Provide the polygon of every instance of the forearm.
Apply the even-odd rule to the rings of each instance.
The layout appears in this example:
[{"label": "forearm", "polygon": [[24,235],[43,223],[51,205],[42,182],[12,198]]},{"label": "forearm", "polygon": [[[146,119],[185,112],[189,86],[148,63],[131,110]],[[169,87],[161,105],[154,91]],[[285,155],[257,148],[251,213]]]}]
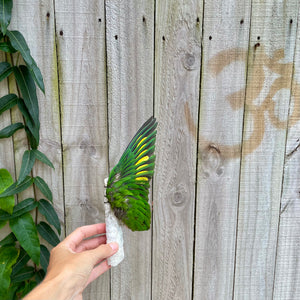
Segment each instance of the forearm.
[{"label": "forearm", "polygon": [[22,300],[54,300],[52,299],[61,300],[68,300],[72,299],[74,295],[75,289],[72,282],[72,278],[66,278],[67,274],[66,276],[62,276],[63,278],[56,277],[51,279],[44,278],[46,279],[41,283]]}]

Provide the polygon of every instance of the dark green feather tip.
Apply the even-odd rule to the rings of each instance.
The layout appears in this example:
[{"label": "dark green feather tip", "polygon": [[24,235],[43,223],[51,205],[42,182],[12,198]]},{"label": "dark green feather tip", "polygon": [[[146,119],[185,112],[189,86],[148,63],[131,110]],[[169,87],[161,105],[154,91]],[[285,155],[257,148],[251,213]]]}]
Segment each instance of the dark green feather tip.
[{"label": "dark green feather tip", "polygon": [[150,206],[148,202],[148,198],[150,183],[149,183],[153,176],[155,163],[155,157],[154,153],[155,147],[157,122],[155,118],[151,116],[141,127],[132,139],[121,157],[119,163],[111,170],[109,177],[106,190],[106,196],[117,218],[121,220],[125,225],[133,231],[141,231],[150,229],[151,217],[151,213]]}]

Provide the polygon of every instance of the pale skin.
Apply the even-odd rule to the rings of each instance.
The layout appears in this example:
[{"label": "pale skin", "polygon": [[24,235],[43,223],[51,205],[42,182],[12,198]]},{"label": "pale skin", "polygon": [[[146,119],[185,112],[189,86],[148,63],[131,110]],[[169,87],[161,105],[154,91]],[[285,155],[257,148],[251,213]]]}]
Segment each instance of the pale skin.
[{"label": "pale skin", "polygon": [[68,236],[51,251],[49,264],[45,278],[41,283],[22,300],[50,299],[65,300],[82,300],[82,293],[86,286],[105,272],[110,269],[106,259],[117,252],[118,248],[118,243],[112,243],[106,244],[106,235],[99,236],[86,240],[86,239],[99,234],[105,234],[105,223],[97,224],[85,226],[78,228]]}]

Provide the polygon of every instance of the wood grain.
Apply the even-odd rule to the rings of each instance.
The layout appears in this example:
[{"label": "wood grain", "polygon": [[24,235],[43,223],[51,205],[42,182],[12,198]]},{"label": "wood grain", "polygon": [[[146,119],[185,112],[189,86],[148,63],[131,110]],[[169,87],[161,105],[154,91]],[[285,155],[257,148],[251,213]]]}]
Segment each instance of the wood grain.
[{"label": "wood grain", "polygon": [[[107,56],[108,100],[109,128],[109,160],[110,170],[117,163],[127,145],[140,126],[153,114],[153,72],[154,30],[154,1],[140,1],[136,0],[124,1],[107,0],[106,5],[106,22]],[[111,273],[111,299],[151,299],[151,230],[144,232],[132,232],[124,226],[124,236],[125,258],[121,265],[113,269]],[[148,201],[152,202],[151,196]]]},{"label": "wood grain", "polygon": [[[197,144],[189,125],[192,122],[198,124],[199,81],[200,77],[202,1],[156,1],[155,66],[155,113],[159,122],[158,128],[156,170],[154,182],[153,217],[153,268],[152,299],[192,299],[192,279],[194,224],[194,215]],[[185,109],[186,104],[190,107],[191,115],[190,121],[186,120]]]},{"label": "wood grain", "polygon": [[[105,34],[104,1],[69,1],[55,1],[56,34],[57,52],[59,69],[58,69],[61,111],[63,159],[64,165],[65,212],[66,234],[68,234],[76,228],[80,226],[104,221],[103,195],[104,191],[103,181],[107,174],[107,117],[105,65]],[[109,272],[88,287],[83,296],[87,299],[110,299]]]},{"label": "wood grain", "polygon": [[[289,103],[290,98],[286,88],[291,81],[295,42],[295,27],[291,27],[290,18],[295,19],[297,15],[296,9],[297,5],[296,1],[282,2],[264,1],[253,1],[252,8],[250,46],[249,50],[245,118],[244,124],[239,204],[235,276],[234,289],[234,299],[271,299],[273,284],[277,238],[283,166]],[[256,136],[250,135],[254,131],[258,132]]]},{"label": "wood grain", "polygon": [[203,47],[199,135],[197,195],[195,260],[194,265],[194,299],[232,299],[233,291],[237,211],[239,188],[240,152],[242,139],[244,104],[246,83],[247,55],[249,36],[251,1],[237,1],[213,1],[205,3],[203,26],[204,30],[203,41]]},{"label": "wood grain", "polygon": [[[296,299],[300,298],[300,281],[299,264],[300,258],[299,254],[300,236],[300,225],[299,221],[300,209],[300,195],[299,191],[300,173],[300,124],[299,120],[300,114],[300,43],[300,33],[298,29],[297,34],[297,42],[294,60],[294,70],[292,86],[292,95],[289,115],[290,117],[288,122],[289,126],[285,155],[285,159],[281,200],[279,229],[278,236],[275,274],[274,285],[273,299]],[[299,23],[299,14],[298,21]]]}]

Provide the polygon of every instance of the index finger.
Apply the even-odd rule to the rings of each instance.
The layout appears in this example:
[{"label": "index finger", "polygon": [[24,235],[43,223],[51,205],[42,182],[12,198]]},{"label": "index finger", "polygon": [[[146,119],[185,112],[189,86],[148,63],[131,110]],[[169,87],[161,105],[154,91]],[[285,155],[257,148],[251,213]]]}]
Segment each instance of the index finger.
[{"label": "index finger", "polygon": [[69,235],[66,238],[63,242],[69,246],[73,249],[74,249],[79,245],[81,241],[87,238],[97,234],[105,233],[106,229],[106,227],[105,223],[98,223],[100,224],[96,224],[84,226],[78,228]]}]

